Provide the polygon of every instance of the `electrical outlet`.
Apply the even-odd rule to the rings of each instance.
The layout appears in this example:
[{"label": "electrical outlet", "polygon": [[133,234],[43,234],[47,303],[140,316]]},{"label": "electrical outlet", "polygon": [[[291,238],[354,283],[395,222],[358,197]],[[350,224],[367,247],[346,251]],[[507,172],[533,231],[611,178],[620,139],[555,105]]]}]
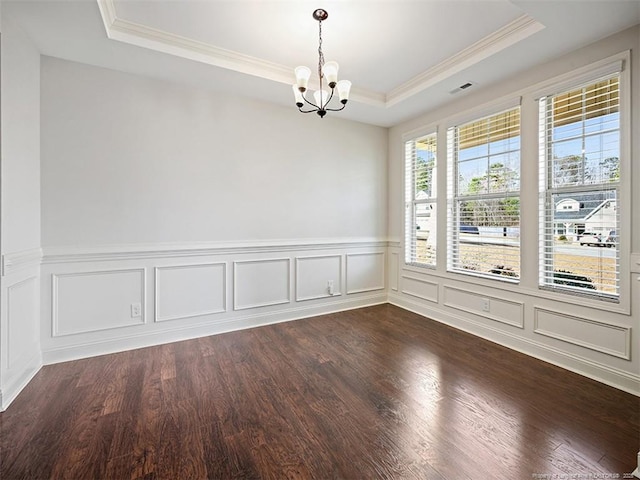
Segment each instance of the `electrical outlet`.
[{"label": "electrical outlet", "polygon": [[482,298],[482,311],[486,312],[490,312],[490,300],[487,298]]},{"label": "electrical outlet", "polygon": [[141,315],[141,304],[139,303],[132,303],[130,307],[131,307],[131,317],[133,318],[140,317]]},{"label": "electrical outlet", "polygon": [[333,280],[329,280],[327,283],[327,291],[329,295],[334,295],[334,284]]}]

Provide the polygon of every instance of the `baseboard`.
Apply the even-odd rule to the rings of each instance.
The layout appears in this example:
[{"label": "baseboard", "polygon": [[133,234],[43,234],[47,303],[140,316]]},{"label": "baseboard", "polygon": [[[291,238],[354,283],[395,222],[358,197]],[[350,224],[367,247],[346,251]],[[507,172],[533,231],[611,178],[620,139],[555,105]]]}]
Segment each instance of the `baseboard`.
[{"label": "baseboard", "polygon": [[349,297],[328,303],[273,310],[267,312],[253,313],[196,325],[188,325],[172,329],[155,332],[148,332],[96,342],[48,349],[43,350],[43,361],[45,365],[57,363],[152,346],[184,340],[219,334],[301,319],[316,316],[387,303],[387,296],[385,291],[377,294]]},{"label": "baseboard", "polygon": [[391,304],[450,326],[519,352],[565,369],[640,397],[640,376],[629,373],[549,346],[472,320],[468,318],[420,303],[413,301],[391,291],[388,296]]},{"label": "baseboard", "polygon": [[26,362],[25,367],[19,375],[5,386],[0,387],[0,412],[5,411],[9,406],[39,371],[43,365],[39,351]]}]

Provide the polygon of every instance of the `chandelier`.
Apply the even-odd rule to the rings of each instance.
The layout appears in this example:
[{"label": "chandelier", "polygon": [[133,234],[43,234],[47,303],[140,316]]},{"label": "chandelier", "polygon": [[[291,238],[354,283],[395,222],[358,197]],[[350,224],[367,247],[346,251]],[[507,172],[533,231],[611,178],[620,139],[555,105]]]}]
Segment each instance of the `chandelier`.
[{"label": "chandelier", "polygon": [[[326,115],[327,111],[339,111],[344,109],[347,103],[351,86],[351,82],[347,80],[337,80],[339,66],[337,62],[331,61],[325,63],[322,48],[322,22],[327,19],[328,15],[327,11],[323,9],[316,9],[313,13],[313,18],[319,22],[318,72],[320,89],[313,94],[313,102],[307,99],[305,95],[312,70],[305,66],[299,66],[295,68],[296,84],[293,85],[293,91],[295,98],[296,105],[301,113],[310,113],[315,112],[322,118]],[[333,98],[337,88],[339,100],[342,105],[338,108],[329,108],[328,106]],[[326,85],[330,88],[330,92],[323,88],[323,80],[326,81]],[[307,110],[302,110],[306,103]]]}]

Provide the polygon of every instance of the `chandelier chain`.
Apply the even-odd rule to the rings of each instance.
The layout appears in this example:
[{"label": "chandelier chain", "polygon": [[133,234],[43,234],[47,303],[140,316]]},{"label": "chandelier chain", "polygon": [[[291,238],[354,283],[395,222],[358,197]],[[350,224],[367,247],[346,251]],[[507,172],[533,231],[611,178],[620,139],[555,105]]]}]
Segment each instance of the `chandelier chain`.
[{"label": "chandelier chain", "polygon": [[322,22],[323,21],[319,20],[319,43],[318,52],[319,56],[318,67],[318,74],[321,80],[323,76],[322,69],[322,68],[325,62],[323,53],[322,48]]}]

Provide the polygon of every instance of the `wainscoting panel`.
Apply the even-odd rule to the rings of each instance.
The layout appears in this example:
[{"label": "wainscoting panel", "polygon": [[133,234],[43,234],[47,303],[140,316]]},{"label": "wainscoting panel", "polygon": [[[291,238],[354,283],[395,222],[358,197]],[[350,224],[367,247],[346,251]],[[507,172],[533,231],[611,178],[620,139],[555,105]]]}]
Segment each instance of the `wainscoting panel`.
[{"label": "wainscoting panel", "polygon": [[37,340],[39,334],[36,330],[39,300],[37,297],[38,293],[38,279],[35,275],[12,285],[7,288],[7,317],[8,321],[7,336],[7,347],[8,369],[12,369],[16,364]]},{"label": "wainscoting panel", "polygon": [[234,261],[234,310],[240,310],[289,303],[291,298],[290,293],[291,280],[290,263],[290,258],[280,258],[245,261]]},{"label": "wainscoting panel", "polygon": [[[240,329],[386,302],[386,290],[346,296],[346,255],[353,254],[350,273],[355,276],[355,287],[364,291],[384,285],[384,256],[387,240],[364,239],[360,240],[305,239],[298,241],[128,245],[44,248],[42,260],[41,342],[44,363],[52,363]],[[328,281],[333,281],[333,295],[328,294]],[[376,275],[372,280],[359,276],[368,274]],[[17,266],[17,256],[11,264]],[[136,315],[139,304],[141,316]]]},{"label": "wainscoting panel", "polygon": [[406,275],[402,275],[402,293],[425,300],[436,303],[438,303],[438,283],[415,277]]},{"label": "wainscoting panel", "polygon": [[640,253],[632,253],[631,256],[630,267],[630,271],[634,273],[640,273]]},{"label": "wainscoting panel", "polygon": [[[60,274],[54,274],[52,278],[52,319],[53,323],[52,330],[54,337],[91,332],[143,324],[145,323],[145,268],[126,269]],[[133,309],[137,306],[139,310],[136,315]]]},{"label": "wainscoting panel", "polygon": [[226,312],[226,263],[218,263],[156,267],[155,272],[155,321],[160,322]]},{"label": "wainscoting panel", "polygon": [[534,332],[540,334],[603,353],[629,360],[631,355],[631,327],[617,325],[556,312],[536,307],[534,311]]},{"label": "wainscoting panel", "polygon": [[[319,256],[312,256],[296,257],[296,301],[303,301],[342,295],[342,255],[321,255]],[[332,282],[332,293],[330,293],[328,282]]]},{"label": "wainscoting panel", "polygon": [[398,291],[399,287],[399,254],[396,252],[391,252],[389,258],[389,288],[394,291]]},{"label": "wainscoting panel", "polygon": [[444,305],[469,313],[477,315],[502,323],[524,329],[524,302],[511,301],[496,297],[468,291],[448,286],[444,286]]},{"label": "wainscoting panel", "polygon": [[355,253],[347,254],[346,263],[346,272],[347,294],[352,294],[371,291],[382,290],[385,288],[385,256],[384,252],[373,252],[369,253]]}]

